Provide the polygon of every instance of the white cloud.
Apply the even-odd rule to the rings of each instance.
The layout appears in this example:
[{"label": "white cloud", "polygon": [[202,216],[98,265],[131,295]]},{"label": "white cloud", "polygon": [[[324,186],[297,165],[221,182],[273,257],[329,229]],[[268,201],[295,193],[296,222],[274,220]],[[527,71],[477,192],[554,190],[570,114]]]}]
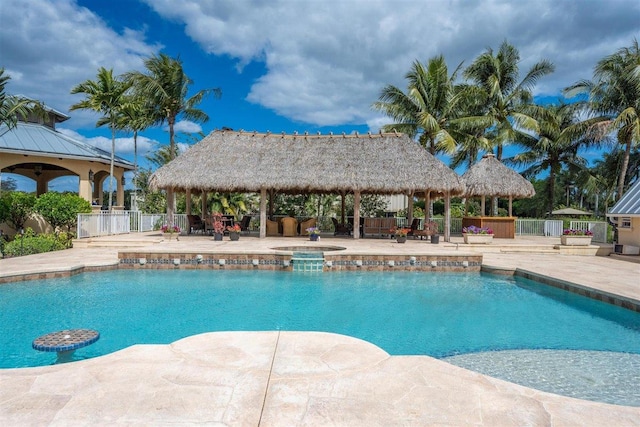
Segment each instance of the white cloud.
[{"label": "white cloud", "polygon": [[[113,68],[116,74],[142,67],[142,59],[158,51],[162,46],[145,43],[144,30],[126,29],[120,33],[115,32],[106,22],[89,10],[79,6],[72,0],[3,0],[0,7],[2,22],[0,29],[1,63],[12,77],[8,87],[9,92],[18,93],[38,99],[63,112],[67,112],[68,107],[82,99],[81,95],[70,95],[72,87],[87,79],[94,79],[99,67]],[[68,126],[90,126],[95,124],[95,116],[88,112],[74,112]]]},{"label": "white cloud", "polygon": [[[190,133],[197,133],[202,131],[202,127],[197,123],[187,120],[183,120],[175,123],[174,130],[176,133],[180,132],[192,134]],[[168,131],[168,127],[166,124],[163,128],[163,130]]]},{"label": "white cloud", "polygon": [[487,1],[439,0],[424,1],[412,0],[386,1],[382,0],[308,1],[273,0],[268,2],[185,0],[177,8],[173,0],[146,0],[151,7],[163,16],[183,23],[187,34],[211,54],[237,57],[239,69],[251,61],[264,61],[268,72],[256,81],[247,97],[249,101],[265,106],[291,119],[319,125],[374,122],[376,115],[369,107],[385,84],[394,84],[404,88],[403,77],[414,60],[425,61],[436,54],[444,54],[451,68],[463,61],[467,64],[488,47],[496,49],[505,38],[520,49],[521,56],[521,77],[534,62],[546,58],[555,63],[557,72],[539,81],[536,92],[540,94],[558,94],[562,88],[580,79],[589,78],[595,62],[620,47],[629,45],[638,32],[639,1],[634,0],[577,2],[550,0],[524,1],[500,0]]},{"label": "white cloud", "polygon": [[[58,127],[55,129],[62,134],[69,137],[96,147],[109,153],[111,152],[111,138],[102,136],[86,137],[76,131],[66,128]],[[115,154],[121,157],[133,160],[134,148],[134,141],[133,137],[116,137],[115,142],[116,149]],[[140,135],[137,138],[137,145],[138,161],[150,152],[156,149],[160,142]]]}]

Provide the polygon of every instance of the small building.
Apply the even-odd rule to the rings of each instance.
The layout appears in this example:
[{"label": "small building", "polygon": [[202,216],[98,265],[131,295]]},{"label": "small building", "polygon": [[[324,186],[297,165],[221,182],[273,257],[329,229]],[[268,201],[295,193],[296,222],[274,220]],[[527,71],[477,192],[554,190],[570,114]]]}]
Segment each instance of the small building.
[{"label": "small building", "polygon": [[[5,125],[0,125],[0,174],[13,173],[33,179],[36,183],[36,194],[40,195],[48,191],[48,182],[63,176],[78,176],[78,195],[90,202],[96,202],[101,206],[105,197],[102,190],[104,182],[109,176],[111,153],[65,135],[55,129],[55,124],[68,120],[68,116],[52,108],[45,107],[46,117],[34,113],[25,119],[21,119],[14,128],[10,129]],[[124,209],[124,173],[135,169],[132,163],[116,155],[114,165],[114,170],[116,198],[114,208]]]},{"label": "small building", "polygon": [[615,251],[619,253],[636,255],[640,253],[640,181],[637,181],[610,210],[606,215],[613,223],[617,223],[618,233],[618,238],[615,247]]}]

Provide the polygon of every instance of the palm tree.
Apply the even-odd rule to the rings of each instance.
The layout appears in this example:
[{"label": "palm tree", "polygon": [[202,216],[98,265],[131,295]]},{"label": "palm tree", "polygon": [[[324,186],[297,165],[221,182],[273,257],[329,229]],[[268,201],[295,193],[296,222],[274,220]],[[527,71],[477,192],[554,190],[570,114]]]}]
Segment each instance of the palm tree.
[{"label": "palm tree", "polygon": [[[158,55],[154,55],[144,61],[146,73],[135,71],[126,74],[126,80],[132,84],[137,95],[149,100],[151,108],[150,117],[155,124],[162,124],[166,122],[169,128],[170,152],[170,160],[176,157],[174,127],[178,116],[197,122],[207,122],[208,116],[196,107],[204,97],[212,93],[219,97],[221,93],[220,89],[209,89],[201,90],[188,98],[189,87],[193,82],[184,72],[181,61],[162,54]],[[167,212],[169,220],[172,224],[175,209],[175,200],[173,196],[173,192],[170,188],[167,192]]]},{"label": "palm tree", "polygon": [[461,64],[449,75],[444,56],[440,55],[429,59],[426,66],[417,61],[413,63],[411,68],[405,77],[408,81],[407,93],[392,85],[384,87],[379,97],[379,101],[373,104],[373,108],[384,113],[396,122],[382,127],[384,131],[400,131],[413,138],[418,136],[422,146],[428,149],[431,154],[455,146],[455,139],[451,132],[449,124],[450,120],[456,117],[458,106],[463,96],[456,90],[454,83]]},{"label": "palm tree", "polygon": [[118,116],[125,94],[129,87],[127,83],[118,79],[113,76],[113,70],[102,67],[98,70],[96,81],[88,79],[84,82],[77,85],[71,91],[72,94],[82,93],[86,95],[85,99],[71,106],[70,110],[84,109],[98,112],[104,115],[96,122],[96,127],[107,125],[111,127],[112,140],[110,166],[109,187],[109,211],[111,211],[113,203],[113,178],[115,147],[115,134],[118,121]]},{"label": "palm tree", "polygon": [[483,93],[484,103],[484,110],[482,115],[468,117],[464,119],[466,126],[479,126],[494,132],[493,145],[497,148],[496,159],[502,160],[503,145],[517,140],[526,134],[522,131],[538,132],[537,122],[523,111],[525,106],[531,103],[533,97],[531,91],[540,78],[554,71],[554,65],[547,60],[543,60],[533,65],[522,80],[518,82],[520,57],[518,49],[504,40],[496,54],[490,48],[475,59],[471,65],[464,71],[464,76],[474,82]]},{"label": "palm tree", "polygon": [[526,150],[509,159],[505,159],[505,163],[529,167],[522,172],[523,176],[530,178],[534,177],[541,173],[548,171],[547,190],[548,214],[549,216],[555,207],[555,198],[556,178],[563,166],[573,170],[581,170],[586,166],[586,162],[578,153],[581,147],[595,144],[594,136],[592,130],[594,125],[603,120],[598,117],[580,120],[579,115],[582,107],[578,104],[562,104],[543,107],[531,106],[528,110],[533,118],[538,120],[539,128],[538,134],[519,138],[516,142]]},{"label": "palm tree", "polygon": [[30,113],[35,112],[42,108],[41,104],[33,100],[23,97],[5,94],[5,88],[8,82],[12,78],[7,74],[5,74],[5,69],[0,67],[0,125],[5,125],[9,129],[13,129],[17,124],[18,119],[20,118],[26,119]]},{"label": "palm tree", "polygon": [[618,175],[618,198],[622,197],[625,187],[625,178],[632,148],[640,143],[640,46],[636,38],[630,47],[621,48],[615,53],[600,60],[594,68],[594,81],[583,80],[564,90],[569,96],[587,92],[591,104],[591,108],[607,117],[606,132],[616,131],[617,141],[624,146],[624,155],[623,162]]},{"label": "palm tree", "polygon": [[118,112],[117,123],[117,129],[130,130],[133,134],[134,144],[134,180],[133,178],[134,188],[133,197],[137,201],[137,176],[138,172],[137,157],[137,141],[138,133],[148,128],[152,123],[148,108],[145,104],[143,99],[132,95],[128,95],[123,99],[121,107]]}]

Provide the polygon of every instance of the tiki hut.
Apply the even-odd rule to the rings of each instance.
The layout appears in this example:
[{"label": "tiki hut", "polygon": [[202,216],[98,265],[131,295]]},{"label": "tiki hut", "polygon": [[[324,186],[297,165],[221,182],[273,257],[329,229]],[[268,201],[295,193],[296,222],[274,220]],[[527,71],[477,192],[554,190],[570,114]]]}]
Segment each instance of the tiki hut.
[{"label": "tiki hut", "polygon": [[[335,135],[283,134],[225,131],[214,131],[174,160],[158,169],[150,178],[150,188],[189,191],[256,192],[261,195],[260,214],[260,237],[266,236],[266,192],[341,194],[354,193],[354,223],[359,223],[359,203],[361,194],[404,194],[412,196],[416,191],[436,191],[450,196],[460,194],[464,191],[464,185],[458,175],[405,135],[396,133],[352,135]],[[358,238],[358,227],[354,227],[354,238]]]},{"label": "tiki hut", "polygon": [[[486,154],[482,160],[471,167],[463,174],[462,178],[466,187],[464,197],[481,197],[481,217],[471,219],[464,217],[462,226],[474,225],[482,227],[492,225],[497,237],[504,237],[513,238],[515,234],[515,219],[512,215],[512,204],[513,198],[527,198],[535,195],[535,190],[530,182],[495,158],[493,154]],[[485,197],[509,197],[508,218],[491,218],[485,217]]]}]

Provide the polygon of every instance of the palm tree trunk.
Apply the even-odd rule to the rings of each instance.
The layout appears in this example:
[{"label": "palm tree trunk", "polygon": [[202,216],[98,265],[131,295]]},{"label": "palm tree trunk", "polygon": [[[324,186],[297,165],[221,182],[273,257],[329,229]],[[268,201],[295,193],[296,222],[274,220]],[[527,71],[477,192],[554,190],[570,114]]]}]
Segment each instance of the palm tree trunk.
[{"label": "palm tree trunk", "polygon": [[548,210],[547,217],[551,217],[551,213],[555,204],[555,178],[556,176],[555,171],[552,167],[549,174],[548,193]]},{"label": "palm tree trunk", "polygon": [[624,185],[630,157],[631,147],[631,141],[630,136],[625,144],[625,151],[618,181],[618,201],[622,198],[624,191]]},{"label": "palm tree trunk", "polygon": [[130,204],[133,206],[135,202],[136,212],[137,210],[137,157],[137,136],[138,132],[134,130],[134,179],[133,200],[136,200]]},{"label": "palm tree trunk", "polygon": [[[175,197],[174,193],[173,188],[167,188],[167,221],[169,226],[173,226],[174,222],[175,204]],[[175,150],[174,129],[175,117],[169,117],[168,119],[170,138],[170,152],[169,156],[172,161],[175,157]]]},{"label": "palm tree trunk", "polygon": [[112,120],[111,126],[112,136],[111,154],[110,163],[109,187],[109,212],[111,212],[113,204],[112,201],[113,197],[113,193],[112,189],[113,185],[114,161],[115,151],[115,125]]}]

